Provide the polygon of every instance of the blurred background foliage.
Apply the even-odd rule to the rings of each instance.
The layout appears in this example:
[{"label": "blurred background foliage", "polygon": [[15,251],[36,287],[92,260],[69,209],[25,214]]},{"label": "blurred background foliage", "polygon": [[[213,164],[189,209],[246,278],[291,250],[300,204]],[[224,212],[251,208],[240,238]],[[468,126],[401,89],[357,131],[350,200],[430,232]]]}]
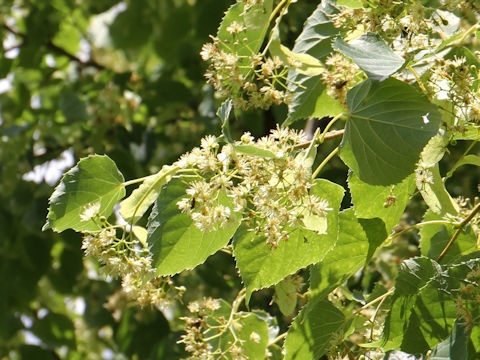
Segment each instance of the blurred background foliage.
[{"label": "blurred background foliage", "polygon": [[[126,179],[138,178],[155,172],[198,144],[201,137],[207,134],[220,134],[219,121],[215,114],[220,102],[203,79],[205,67],[199,55],[201,47],[216,30],[224,12],[235,0],[0,0],[0,359],[173,359],[185,356],[181,345],[176,344],[182,329],[182,322],[178,319],[185,310],[182,304],[162,312],[156,309],[137,309],[120,296],[118,280],[103,277],[95,263],[83,257],[80,235],[67,231],[61,234],[40,231],[46,216],[48,198],[63,171],[83,157],[93,153],[106,154],[115,161]],[[206,296],[221,297],[231,301],[241,286],[232,258],[220,252],[195,270],[177,276],[177,282],[187,287],[184,303]],[[394,277],[400,259],[418,254],[416,235],[399,239],[375,259],[363,275],[351,279],[347,286],[353,293],[370,293],[376,280],[389,281]],[[267,111],[237,114],[232,131],[237,138],[245,130],[259,137],[283,121],[286,110],[280,106]],[[282,39],[291,47],[303,23],[319,1],[300,1],[292,6],[282,25]],[[479,179],[478,168],[465,166],[448,184],[454,195],[474,196]],[[254,295],[251,305],[267,310],[277,317],[283,331],[291,319],[283,319],[276,305],[271,303],[272,290],[263,290]],[[342,185],[346,183],[346,167],[338,160],[333,160],[324,176]],[[419,200],[410,205],[406,222],[420,219],[425,208]],[[445,168],[462,153],[464,146],[459,143],[445,161]],[[326,144],[320,151],[327,155],[336,144]],[[348,195],[343,206],[349,207]]]}]

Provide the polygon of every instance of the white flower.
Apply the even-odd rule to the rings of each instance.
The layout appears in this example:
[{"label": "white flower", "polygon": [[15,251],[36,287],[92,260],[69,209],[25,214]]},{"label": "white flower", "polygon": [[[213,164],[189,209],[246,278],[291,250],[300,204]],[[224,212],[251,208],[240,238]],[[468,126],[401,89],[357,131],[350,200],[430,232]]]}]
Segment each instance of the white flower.
[{"label": "white flower", "polygon": [[97,216],[99,213],[101,205],[99,201],[95,203],[90,203],[85,206],[83,211],[80,215],[80,217],[81,221],[88,221]]}]

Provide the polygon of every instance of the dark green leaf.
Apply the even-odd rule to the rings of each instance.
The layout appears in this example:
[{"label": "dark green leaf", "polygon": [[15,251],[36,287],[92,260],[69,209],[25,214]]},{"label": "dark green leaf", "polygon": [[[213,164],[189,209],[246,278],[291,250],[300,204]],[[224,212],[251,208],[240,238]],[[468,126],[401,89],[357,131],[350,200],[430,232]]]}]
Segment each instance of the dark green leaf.
[{"label": "dark green leaf", "polygon": [[415,164],[419,159],[420,153],[430,138],[437,133],[441,120],[440,114],[435,106],[431,103],[412,86],[398,80],[390,78],[378,84],[368,80],[358,85],[349,92],[347,99],[350,115],[346,125],[345,133],[341,146],[340,155],[342,159],[358,176],[362,181],[374,185],[386,185],[398,183],[413,172]]},{"label": "dark green leaf", "polygon": [[55,313],[50,313],[35,323],[32,328],[33,333],[41,339],[45,343],[51,346],[68,346],[72,348],[76,347],[75,333],[75,329],[71,319],[64,315]]},{"label": "dark green leaf", "polygon": [[[289,104],[288,115],[283,125],[286,126],[299,119],[313,117],[334,116],[339,114],[345,110],[342,105],[327,94],[327,89],[320,76],[310,76],[298,73],[294,71],[290,71],[288,78],[290,84],[289,87],[293,94],[292,102]],[[334,26],[330,16],[338,12],[338,10],[331,1],[322,1],[305,23],[302,32],[296,40],[295,45],[292,51],[298,54],[307,54],[321,61],[322,61],[332,52],[331,39],[340,31]]]},{"label": "dark green leaf", "polygon": [[468,352],[467,350],[471,329],[468,329],[465,324],[460,321],[456,321],[451,333],[449,337],[443,342],[437,345],[433,350],[429,360],[468,360]]}]

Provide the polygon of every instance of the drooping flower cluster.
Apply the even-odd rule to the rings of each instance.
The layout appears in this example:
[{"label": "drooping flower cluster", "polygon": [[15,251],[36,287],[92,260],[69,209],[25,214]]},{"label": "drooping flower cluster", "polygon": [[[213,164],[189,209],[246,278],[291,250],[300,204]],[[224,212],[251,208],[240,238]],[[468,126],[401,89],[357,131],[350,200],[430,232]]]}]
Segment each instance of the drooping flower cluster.
[{"label": "drooping flower cluster", "polygon": [[282,128],[278,128],[269,135],[255,141],[249,133],[244,134],[241,139],[233,144],[226,144],[220,149],[214,137],[208,137],[202,140],[201,147],[193,149],[190,153],[183,155],[176,164],[183,169],[190,169],[198,176],[198,180],[190,182],[185,198],[176,203],[180,209],[191,216],[197,227],[204,231],[211,231],[228,223],[236,213],[242,216],[247,226],[258,234],[265,237],[267,243],[272,247],[277,247],[281,241],[288,239],[288,227],[293,226],[304,226],[303,218],[311,215],[325,218],[330,207],[327,201],[309,193],[309,189],[313,186],[311,164],[306,158],[306,152],[299,150],[306,142],[304,133]]},{"label": "drooping flower cluster", "polygon": [[152,267],[152,259],[149,249],[142,246],[139,240],[133,237],[131,233],[126,234],[123,228],[109,225],[106,220],[99,216],[100,202],[86,205],[80,217],[81,221],[93,221],[102,227],[99,231],[83,233],[82,248],[87,256],[93,257],[103,265],[102,270],[107,274],[116,278],[122,278],[122,289],[129,299],[141,306],[153,305],[163,309],[170,304],[173,299],[183,292],[183,288],[175,287],[169,278],[154,277],[155,271]]},{"label": "drooping flower cluster", "polygon": [[[189,317],[184,317],[181,319],[185,321],[185,334],[181,336],[179,343],[183,343],[185,346],[185,350],[190,353],[192,358],[210,359],[214,358],[212,352],[213,348],[212,345],[205,341],[205,331],[208,326],[207,319],[213,315],[213,312],[220,308],[220,303],[217,299],[209,298],[205,298],[201,301],[196,301],[189,304],[188,309],[195,316]],[[223,322],[227,321],[223,318]]]}]

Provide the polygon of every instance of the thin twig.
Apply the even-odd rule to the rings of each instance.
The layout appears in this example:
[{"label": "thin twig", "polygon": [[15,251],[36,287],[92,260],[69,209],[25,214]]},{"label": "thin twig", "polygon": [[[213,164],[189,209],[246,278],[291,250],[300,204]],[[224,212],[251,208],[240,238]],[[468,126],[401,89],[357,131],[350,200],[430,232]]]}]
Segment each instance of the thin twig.
[{"label": "thin twig", "polygon": [[[100,64],[93,59],[87,60],[89,61],[84,61],[60,47],[55,45],[50,39],[45,45],[48,49],[60,55],[63,55],[71,60],[76,62],[83,66],[89,66],[94,67],[100,70],[104,70],[107,68],[101,64]],[[25,34],[18,31],[6,24],[0,25],[9,32],[23,39],[22,43],[19,47],[27,43],[29,38]]]},{"label": "thin twig", "polygon": [[458,228],[439,256],[436,262],[440,262],[444,257],[455,241],[463,230],[464,228],[473,218],[480,210],[480,203],[475,206],[467,217],[460,223]]}]

